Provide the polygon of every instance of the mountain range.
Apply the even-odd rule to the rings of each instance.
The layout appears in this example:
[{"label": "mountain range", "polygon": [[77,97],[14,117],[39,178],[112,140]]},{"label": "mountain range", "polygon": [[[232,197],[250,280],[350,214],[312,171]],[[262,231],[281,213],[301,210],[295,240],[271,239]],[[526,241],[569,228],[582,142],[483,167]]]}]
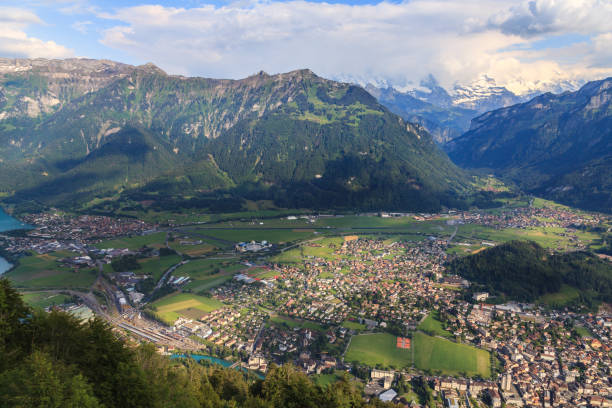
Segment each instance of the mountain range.
[{"label": "mountain range", "polygon": [[273,200],[278,206],[299,207],[385,208],[432,210],[444,205],[456,205],[471,187],[466,175],[450,161],[421,126],[410,123],[392,113],[361,87],[320,78],[307,69],[276,75],[260,73],[241,80],[194,78],[168,75],[152,64],[137,67],[103,60],[19,60],[1,59],[0,64],[0,189],[10,202],[26,202],[60,206],[86,206],[119,194],[133,194],[161,200],[170,195],[210,199],[235,197],[257,200]]},{"label": "mountain range", "polygon": [[612,208],[612,78],[590,82],[577,91],[558,94],[545,93],[527,102],[489,112],[473,119],[470,130],[446,146],[450,156],[458,165],[470,168],[479,168],[494,172],[515,182],[526,191],[571,205],[593,210],[610,212]]},{"label": "mountain range", "polygon": [[414,123],[418,123],[431,133],[435,141],[442,146],[449,141],[460,136],[468,130],[472,119],[485,112],[527,101],[541,92],[534,90],[518,95],[512,92],[503,86],[499,86],[493,78],[483,76],[469,85],[462,85],[456,84],[450,92],[443,88],[432,75],[420,82],[419,88],[401,91],[389,86],[376,86],[370,83],[366,85],[365,89],[377,98],[379,102],[387,107],[393,112]]}]

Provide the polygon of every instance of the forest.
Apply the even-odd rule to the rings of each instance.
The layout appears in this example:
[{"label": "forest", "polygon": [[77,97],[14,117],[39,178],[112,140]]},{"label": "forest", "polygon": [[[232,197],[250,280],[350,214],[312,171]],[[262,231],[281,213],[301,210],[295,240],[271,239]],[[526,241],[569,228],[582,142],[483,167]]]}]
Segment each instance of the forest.
[{"label": "forest", "polygon": [[317,385],[305,375],[289,365],[271,367],[264,381],[236,370],[212,366],[206,367],[189,360],[174,360],[156,353],[152,345],[135,345],[119,338],[102,319],[96,318],[84,323],[69,314],[57,311],[47,312],[30,309],[7,279],[0,279],[0,407],[89,408],[134,408],[138,407],[215,408],[227,407],[264,408],[361,408],[390,406],[376,399],[369,403],[363,401],[361,390],[352,381],[341,379],[332,386],[322,387]]},{"label": "forest", "polygon": [[581,299],[586,302],[593,301],[612,302],[612,266],[609,262],[599,259],[596,255],[586,252],[550,253],[533,241],[512,241],[469,256],[455,259],[449,263],[449,270],[475,283],[475,288],[485,290],[494,295],[502,295],[514,300],[532,302],[545,294],[558,292],[564,284],[578,289],[581,293]]}]

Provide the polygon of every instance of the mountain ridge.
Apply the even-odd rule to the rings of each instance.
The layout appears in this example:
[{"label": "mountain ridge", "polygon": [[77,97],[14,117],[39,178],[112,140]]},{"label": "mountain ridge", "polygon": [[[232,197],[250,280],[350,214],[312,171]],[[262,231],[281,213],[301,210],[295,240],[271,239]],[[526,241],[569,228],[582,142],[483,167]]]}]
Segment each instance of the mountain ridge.
[{"label": "mountain ridge", "polygon": [[612,77],[602,80],[589,82],[579,90],[555,95],[551,93],[542,94],[525,103],[515,105],[486,113],[474,119],[469,131],[449,144],[448,151],[455,163],[468,168],[481,168],[491,170],[514,181],[527,191],[582,208],[609,212],[612,207]]},{"label": "mountain ridge", "polygon": [[[56,206],[72,202],[67,186],[54,194],[54,188],[72,184],[80,186],[74,193],[80,202],[135,189],[147,189],[165,179],[168,189],[174,180],[188,181],[185,191],[233,190],[243,185],[285,205],[323,206],[326,201],[337,207],[434,209],[445,203],[453,203],[470,188],[467,178],[434,144],[429,134],[393,114],[362,88],[321,78],[308,69],[273,75],[261,72],[240,80],[197,78],[168,75],[154,66],[108,68],[106,64],[87,61],[86,65],[102,76],[105,71],[112,79],[96,80],[97,89],[81,94],[83,87],[63,94],[68,95],[57,108],[31,116],[25,113],[0,120],[0,158],[4,167],[13,171],[0,175],[0,188],[15,199],[37,200]],[[24,71],[1,78],[0,89],[10,93],[13,101],[0,108],[0,113],[12,109],[18,96],[32,98],[51,89],[45,73]],[[127,136],[136,139],[143,152],[119,149]],[[83,69],[78,75],[87,84],[91,75]],[[50,195],[36,194],[37,189]]]}]

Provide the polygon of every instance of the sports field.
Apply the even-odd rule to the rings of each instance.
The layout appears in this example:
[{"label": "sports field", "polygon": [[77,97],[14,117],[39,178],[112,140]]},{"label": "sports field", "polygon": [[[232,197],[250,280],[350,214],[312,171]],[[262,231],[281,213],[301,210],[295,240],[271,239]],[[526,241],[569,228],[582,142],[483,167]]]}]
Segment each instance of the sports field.
[{"label": "sports field", "polygon": [[177,318],[182,316],[190,318],[194,318],[194,314],[201,312],[204,314],[220,308],[224,306],[222,303],[215,299],[186,293],[177,293],[165,297],[153,303],[155,312],[159,318],[167,324],[172,325]]},{"label": "sports field", "polygon": [[351,362],[355,361],[375,368],[379,363],[381,366],[399,369],[410,366],[412,362],[411,358],[412,354],[410,350],[404,349],[400,349],[396,347],[396,336],[386,333],[377,333],[373,334],[365,334],[352,337],[350,346],[345,356],[345,362]]},{"label": "sports field", "polygon": [[428,370],[434,373],[439,372],[446,375],[462,375],[473,376],[478,374],[484,378],[488,378],[491,374],[490,365],[490,357],[489,352],[468,345],[455,343],[447,340],[436,337],[432,337],[420,332],[416,332],[413,336],[415,363],[416,367],[423,370]]},{"label": "sports field", "polygon": [[[414,349],[415,367],[422,370],[427,370],[433,373],[438,372],[445,375],[463,375],[472,376],[477,374],[485,378],[491,376],[489,352],[466,345],[455,343],[441,338],[429,336],[423,333],[415,332],[411,344]],[[350,362],[355,361],[373,367],[379,366],[398,369],[411,366],[412,362],[412,350],[396,348],[396,336],[385,333],[355,335],[345,356],[345,361]]]}]

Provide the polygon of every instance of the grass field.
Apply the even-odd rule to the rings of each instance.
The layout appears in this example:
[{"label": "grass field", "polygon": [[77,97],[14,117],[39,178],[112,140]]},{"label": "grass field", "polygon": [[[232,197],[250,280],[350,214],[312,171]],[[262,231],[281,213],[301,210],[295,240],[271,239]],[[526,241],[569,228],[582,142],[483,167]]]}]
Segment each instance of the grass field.
[{"label": "grass field", "polygon": [[60,266],[57,262],[58,259],[66,257],[75,256],[75,254],[68,252],[56,252],[52,253],[25,257],[19,259],[19,266],[4,275],[10,279],[17,288],[30,289],[87,289],[92,285],[96,278],[97,274],[95,270],[91,269],[82,269],[77,272],[73,269]]},{"label": "grass field", "polygon": [[326,387],[335,383],[342,379],[345,375],[350,378],[351,376],[347,373],[343,371],[337,370],[330,374],[320,374],[312,376],[312,378],[316,384],[322,387]]},{"label": "grass field", "polygon": [[23,293],[22,297],[25,302],[31,306],[37,308],[45,308],[54,305],[60,305],[71,301],[72,297],[67,295],[54,293],[50,292],[37,292],[33,293]]},{"label": "grass field", "polygon": [[174,276],[188,276],[193,279],[184,287],[194,292],[199,292],[207,290],[220,285],[232,279],[233,275],[246,268],[246,267],[238,262],[238,258],[232,258],[230,259],[202,259],[192,260],[188,263],[181,266],[174,272]]},{"label": "grass field", "polygon": [[[439,372],[446,375],[478,375],[488,378],[491,374],[489,355],[487,351],[478,349],[467,345],[454,343],[448,340],[430,336],[417,331],[412,338],[412,347],[414,347],[415,367],[432,372]],[[398,369],[410,366],[412,362],[412,350],[400,349],[396,347],[396,337],[386,333],[355,335],[345,356],[345,361],[350,362],[355,361],[373,367],[379,366]]]},{"label": "grass field", "polygon": [[575,326],[574,328],[579,335],[584,338],[592,338],[593,336],[593,335],[590,330],[582,326]]},{"label": "grass field", "polygon": [[[456,238],[457,241],[464,240],[483,240],[499,242],[505,242],[513,240],[531,240],[536,242],[546,248],[569,248],[576,245],[571,243],[569,237],[560,235],[566,231],[562,228],[544,227],[537,227],[522,229],[514,229],[510,228],[498,230],[484,226],[471,224],[466,224],[458,226],[458,232]],[[579,233],[579,239],[588,245],[597,239],[596,234],[584,233]]]},{"label": "grass field", "polygon": [[389,367],[398,369],[410,366],[412,363],[412,354],[411,350],[396,348],[396,336],[386,333],[377,333],[375,334],[365,334],[352,337],[350,346],[345,356],[345,361],[350,362],[356,361],[369,366],[374,367],[378,365],[385,367]]},{"label": "grass field", "polygon": [[[169,242],[169,247],[180,253],[188,255],[192,257],[200,257],[214,252],[219,249],[217,246],[210,243],[205,242],[201,238],[187,237],[181,237]],[[187,244],[181,244],[181,241],[186,242],[192,242],[203,241],[202,244],[197,244],[193,245]]]},{"label": "grass field", "polygon": [[181,262],[181,257],[177,255],[169,255],[169,256],[146,258],[138,261],[142,268],[141,270],[134,271],[139,274],[141,273],[151,275],[153,279],[157,282],[168,268]]},{"label": "grass field", "polygon": [[416,367],[423,370],[428,370],[434,373],[439,372],[445,375],[465,375],[470,376],[479,375],[485,379],[491,376],[490,357],[489,352],[463,344],[459,344],[443,339],[436,337],[432,337],[420,332],[416,332],[413,337],[413,342]]},{"label": "grass field", "polygon": [[562,307],[576,299],[580,297],[580,291],[573,287],[563,284],[559,292],[544,295],[539,298],[536,303],[544,304],[553,307]]},{"label": "grass field", "polygon": [[309,229],[278,229],[280,230],[260,228],[244,229],[237,228],[227,229],[201,228],[194,230],[202,234],[215,238],[236,243],[240,242],[255,241],[260,241],[265,240],[272,243],[281,244],[298,240],[305,240],[316,236],[313,230]]},{"label": "grass field", "polygon": [[165,297],[153,303],[157,316],[167,324],[172,325],[177,318],[182,315],[189,318],[193,317],[192,309],[205,313],[218,309],[225,305],[215,299],[186,293],[176,293]]},{"label": "grass field", "polygon": [[418,327],[418,329],[431,335],[435,335],[440,336],[447,338],[451,338],[454,336],[449,331],[444,329],[442,323],[438,319],[438,312],[434,311],[428,315]]},{"label": "grass field", "polygon": [[346,320],[348,321],[344,321],[341,326],[346,328],[358,331],[365,330],[366,328],[366,326],[362,324],[355,322],[350,321]]},{"label": "grass field", "polygon": [[145,246],[147,246],[159,248],[163,246],[166,236],[166,232],[159,232],[147,235],[130,237],[106,241],[102,241],[94,246],[97,248],[103,249],[108,248],[127,248],[131,250],[136,250]]},{"label": "grass field", "polygon": [[268,321],[268,325],[272,324],[285,326],[291,328],[299,327],[300,328],[305,328],[318,331],[324,331],[323,327],[317,323],[306,320],[295,319],[285,316],[278,315],[271,317]]}]

